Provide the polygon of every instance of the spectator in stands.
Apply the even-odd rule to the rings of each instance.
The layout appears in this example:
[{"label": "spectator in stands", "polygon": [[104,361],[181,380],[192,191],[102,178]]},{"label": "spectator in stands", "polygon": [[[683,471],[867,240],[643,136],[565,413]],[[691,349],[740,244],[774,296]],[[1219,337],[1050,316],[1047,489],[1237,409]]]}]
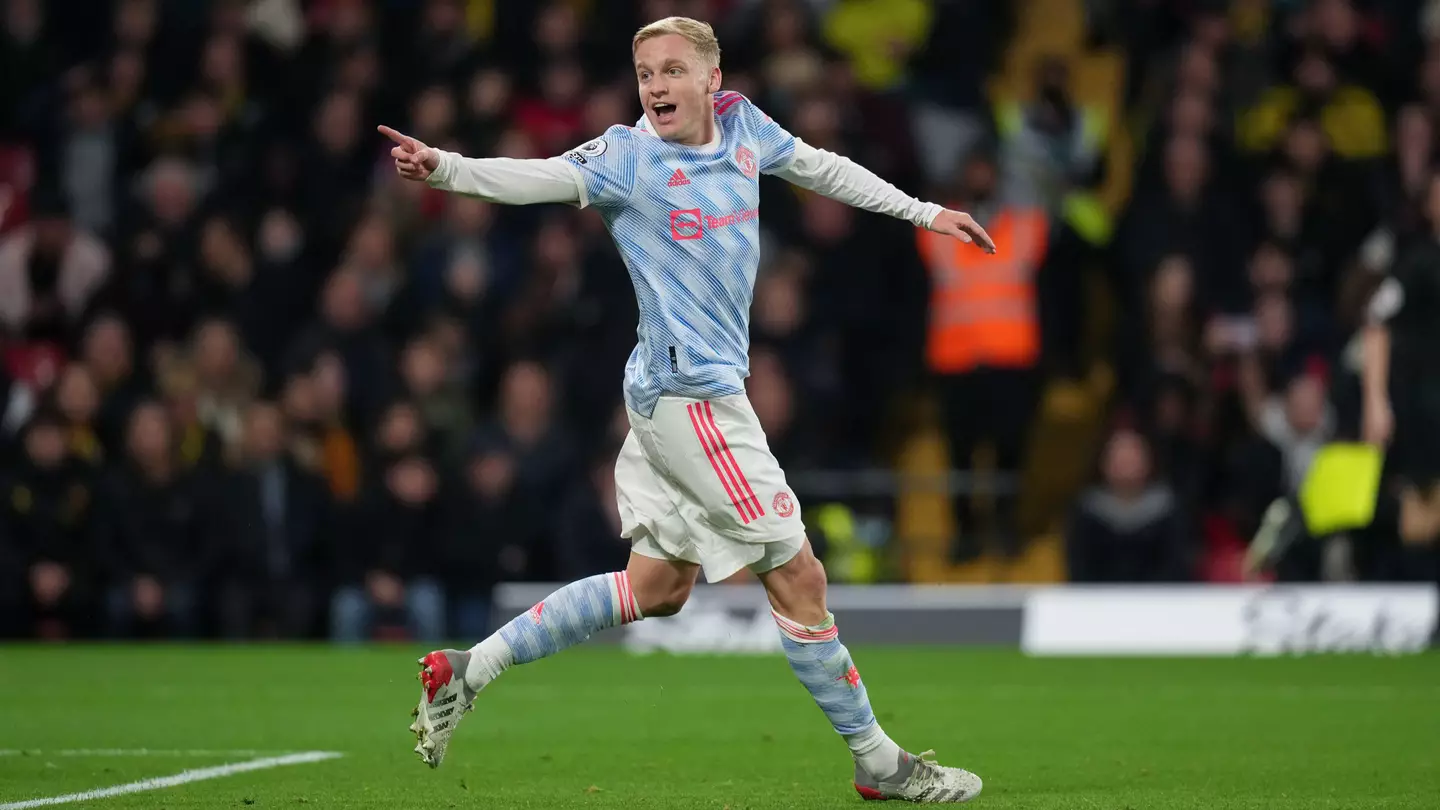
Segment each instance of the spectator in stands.
[{"label": "spectator in stands", "polygon": [[[926,181],[930,184],[943,183],[962,167],[975,149],[984,142],[991,128],[986,111],[985,77],[999,61],[1011,24],[1012,8],[1007,4],[981,3],[944,3],[933,6],[933,20],[924,46],[914,57],[915,74],[912,78],[917,97],[911,116],[917,144],[917,156]],[[957,41],[966,41],[967,47],[953,47]]]},{"label": "spectator in stands", "polygon": [[429,538],[430,543],[441,542],[444,518],[438,473],[422,454],[411,452],[386,465],[354,511],[353,524],[336,550],[340,563],[341,586],[335,593],[331,606],[331,639],[341,643],[355,643],[379,637],[433,641],[446,637],[445,593],[431,568],[437,559],[418,538]]},{"label": "spectator in stands", "polygon": [[90,323],[83,337],[81,357],[99,389],[100,403],[94,425],[106,457],[118,459],[123,456],[124,435],[131,410],[146,390],[147,385],[138,368],[130,328],[117,314],[106,314],[98,317]]},{"label": "spectator in stands", "polygon": [[91,298],[106,281],[110,273],[110,252],[96,234],[68,216],[66,205],[56,192],[42,190],[30,198],[30,223],[13,230],[0,241],[0,327],[10,334],[32,340],[49,340],[63,343],[85,312]]},{"label": "spectator in stands", "polygon": [[563,498],[566,488],[572,481],[576,453],[573,439],[555,420],[553,380],[548,370],[539,363],[527,360],[516,363],[507,369],[502,380],[496,419],[480,430],[480,439],[504,448],[514,456],[516,497],[525,520],[545,524]]},{"label": "spectator in stands", "polygon": [[91,597],[90,578],[95,572],[87,550],[93,483],[91,470],[67,453],[64,420],[54,412],[42,410],[33,415],[24,432],[22,457],[0,480],[0,494],[5,498],[0,519],[0,546],[9,546],[8,556],[18,563],[11,571],[0,565],[0,575],[5,577],[5,590],[20,594],[20,604],[9,605],[19,619],[19,630],[23,636],[55,639],[76,637],[89,631],[86,620]]},{"label": "spectator in stands", "polygon": [[140,205],[127,208],[127,220],[122,226],[125,237],[116,255],[120,269],[97,297],[101,307],[118,312],[131,327],[138,352],[146,356],[156,342],[175,344],[187,337],[199,308],[199,289],[193,279],[193,264],[199,242],[197,213],[208,192],[204,179],[192,163],[180,157],[166,156],[156,159],[142,174]]},{"label": "spectator in stands", "polygon": [[255,239],[252,274],[242,283],[233,283],[229,290],[230,306],[220,311],[229,312],[243,335],[245,344],[270,376],[280,372],[283,353],[311,314],[308,307],[313,306],[313,293],[320,281],[306,261],[306,233],[293,213],[285,207],[268,208],[261,217]]},{"label": "spectator in stands", "polygon": [[177,461],[185,469],[200,467],[207,473],[215,470],[223,463],[227,453],[224,441],[219,433],[202,420],[198,404],[199,385],[192,363],[187,359],[167,361],[158,375],[156,388],[169,413],[172,428],[175,432]]},{"label": "spectator in stands", "polygon": [[422,334],[412,339],[403,352],[401,359],[401,373],[407,397],[415,403],[434,438],[434,443],[446,464],[454,464],[460,460],[458,448],[462,448],[472,431],[472,418],[466,398],[467,392],[448,375],[445,356],[433,340]]},{"label": "spectator in stands", "polygon": [[1244,407],[1252,429],[1278,453],[1281,477],[1277,487],[1286,492],[1297,492],[1316,453],[1331,440],[1335,432],[1335,418],[1333,410],[1326,399],[1326,388],[1319,369],[1310,369],[1293,377],[1285,386],[1282,394],[1272,392],[1256,357],[1250,353],[1241,361],[1240,388]]},{"label": "spectator in stands", "polygon": [[1161,259],[1150,280],[1143,322],[1130,328],[1122,327],[1121,358],[1122,362],[1121,377],[1122,389],[1131,401],[1149,401],[1156,380],[1164,376],[1175,376],[1197,386],[1205,384],[1200,342],[1203,309],[1197,293],[1195,272],[1188,256],[1176,254]]},{"label": "spectator in stands", "polygon": [[350,502],[358,498],[364,469],[357,434],[350,426],[344,407],[348,385],[343,362],[332,352],[318,357],[313,368],[303,379],[311,386],[310,391],[314,399],[313,415],[307,414],[292,423],[309,430],[314,443],[314,464],[328,484],[332,497],[341,502]]},{"label": "spectator in stands", "polygon": [[332,512],[324,482],[298,465],[285,449],[286,427],[282,410],[274,403],[259,401],[248,405],[243,415],[243,432],[238,468],[227,477],[224,495],[226,538],[225,562],[220,609],[220,634],[233,639],[261,637],[291,639],[310,638],[316,633],[327,581],[326,554],[331,550]]},{"label": "spectator in stands", "polygon": [[752,349],[750,364],[751,374],[746,383],[746,390],[760,423],[766,434],[768,446],[784,469],[808,469],[822,467],[824,459],[813,430],[806,430],[803,420],[797,418],[796,387],[789,377],[785,363],[777,353],[763,348]]},{"label": "spectator in stands", "polygon": [[194,370],[197,386],[197,409],[200,422],[218,435],[227,446],[238,442],[242,432],[243,414],[260,392],[262,370],[245,350],[234,323],[221,316],[200,321],[186,351]]},{"label": "spectator in stands", "polygon": [[506,114],[511,102],[512,84],[510,75],[502,70],[490,68],[478,71],[471,76],[460,117],[459,132],[463,141],[468,144],[478,153],[492,153],[494,145],[506,125]]},{"label": "spectator in stands", "polygon": [[620,538],[621,516],[615,494],[615,465],[620,447],[610,444],[590,461],[584,482],[573,488],[556,515],[554,533],[557,539],[555,576],[562,579],[571,576],[583,577],[612,570],[623,564],[629,552],[627,543]]},{"label": "spectator in stands", "polygon": [[1107,112],[1093,106],[1076,103],[1071,94],[1069,65],[1057,58],[1045,58],[1037,64],[1035,100],[1027,104],[1012,101],[998,104],[995,114],[1001,147],[1002,197],[1010,202],[1040,207],[1059,223],[1071,216],[1077,201],[1089,201],[1084,191],[1095,186],[1101,178],[1102,159],[1108,140]]},{"label": "spectator in stands", "polygon": [[367,424],[375,418],[392,385],[392,353],[386,344],[383,332],[377,327],[375,310],[367,298],[364,280],[355,270],[339,269],[330,276],[323,291],[320,318],[301,333],[290,350],[292,367],[310,366],[321,353],[331,352],[341,360],[344,370],[346,400],[344,404],[346,420],[354,424]]},{"label": "spectator in stands", "polygon": [[453,631],[465,638],[490,632],[490,608],[493,588],[498,582],[524,579],[529,569],[529,556],[542,527],[526,523],[515,495],[515,457],[501,446],[483,441],[467,448],[461,476],[462,482],[451,495],[445,571],[454,572],[445,583],[447,596],[450,600]]},{"label": "spectator in stands", "polygon": [[1123,428],[1112,433],[1106,442],[1101,464],[1101,482],[1080,497],[1072,513],[1065,537],[1070,581],[1080,583],[1136,583],[1185,582],[1193,579],[1194,541],[1173,489],[1153,477],[1149,443],[1140,433]]},{"label": "spectator in stands", "polygon": [[101,443],[97,419],[101,404],[100,395],[94,376],[83,362],[71,362],[65,368],[56,384],[54,395],[56,408],[66,431],[66,445],[71,456],[97,471],[105,460],[104,448]]},{"label": "spectator in stands", "polygon": [[1138,189],[1115,238],[1121,273],[1122,296],[1133,296],[1135,291],[1145,289],[1151,272],[1165,256],[1182,254],[1190,258],[1196,280],[1206,286],[1197,291],[1202,298],[1210,299],[1232,293],[1244,283],[1238,268],[1243,267],[1243,256],[1235,213],[1211,183],[1211,160],[1202,141],[1196,136],[1176,136],[1165,145],[1163,157],[1163,186],[1157,189]]},{"label": "spectator in stands", "polygon": [[861,86],[873,91],[884,92],[893,90],[901,84],[906,74],[907,62],[925,42],[933,20],[933,11],[929,4],[915,0],[900,0],[880,4],[857,0],[841,0],[830,7],[823,22],[823,32],[827,45],[846,56],[857,80]]},{"label": "spectator in stands", "polygon": [[515,107],[515,121],[543,154],[559,154],[575,145],[582,137],[584,75],[578,63],[566,60],[548,63],[539,76],[539,93],[520,100]]},{"label": "spectator in stands", "polygon": [[45,29],[45,3],[41,0],[17,0],[6,4],[0,26],[0,135],[7,135],[18,129],[18,124],[33,107],[43,93],[46,79],[53,76],[58,54]]},{"label": "spectator in stands", "polygon": [[1364,86],[1346,81],[1321,47],[1307,49],[1295,64],[1291,85],[1271,87],[1255,106],[1244,112],[1237,126],[1237,139],[1241,149],[1251,153],[1264,152],[1274,147],[1296,115],[1314,115],[1320,118],[1324,131],[1338,155],[1347,160],[1363,160],[1377,158],[1385,152],[1387,140],[1384,112],[1374,94]]},{"label": "spectator in stands", "polygon": [[176,440],[164,407],[150,400],[139,403],[129,418],[124,462],[109,473],[100,491],[93,523],[96,550],[104,572],[107,629],[112,637],[125,638],[137,634],[194,638],[202,629],[202,592],[216,571],[218,549],[215,521],[218,516],[202,475],[182,469],[177,460]]}]

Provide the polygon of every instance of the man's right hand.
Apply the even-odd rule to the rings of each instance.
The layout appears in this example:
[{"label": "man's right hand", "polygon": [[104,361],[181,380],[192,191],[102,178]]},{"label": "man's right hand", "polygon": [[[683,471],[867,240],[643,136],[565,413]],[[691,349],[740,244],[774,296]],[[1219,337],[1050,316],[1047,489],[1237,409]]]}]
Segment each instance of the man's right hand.
[{"label": "man's right hand", "polygon": [[1394,429],[1394,417],[1391,405],[1386,397],[1367,399],[1364,405],[1362,419],[1362,441],[1378,448],[1385,448],[1392,438]]},{"label": "man's right hand", "polygon": [[378,131],[390,138],[396,145],[391,152],[398,173],[407,180],[424,181],[439,167],[439,155],[437,151],[414,138],[403,134],[387,126],[379,125]]}]

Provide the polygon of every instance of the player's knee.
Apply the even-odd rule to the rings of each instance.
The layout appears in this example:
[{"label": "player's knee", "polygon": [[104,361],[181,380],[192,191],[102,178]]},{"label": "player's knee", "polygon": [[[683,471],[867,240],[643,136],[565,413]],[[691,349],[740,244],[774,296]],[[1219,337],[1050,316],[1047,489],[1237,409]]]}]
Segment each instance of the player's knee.
[{"label": "player's knee", "polygon": [[692,582],[674,582],[672,583],[652,583],[650,587],[636,590],[635,594],[642,616],[649,618],[661,618],[678,614],[687,602],[692,589]]},{"label": "player's knee", "polygon": [[814,553],[808,539],[789,561],[775,569],[778,578],[784,580],[788,590],[798,595],[823,599],[827,584],[827,575],[823,564]]},{"label": "player's knee", "polygon": [[656,618],[676,615],[687,602],[696,579],[697,570],[694,566],[669,563],[653,560],[635,555],[627,568],[628,578],[642,616]]},{"label": "player's knee", "polygon": [[786,618],[808,625],[817,624],[824,620],[827,611],[826,600],[827,577],[823,564],[814,554],[807,541],[794,557],[782,565],[761,575],[773,607]]}]

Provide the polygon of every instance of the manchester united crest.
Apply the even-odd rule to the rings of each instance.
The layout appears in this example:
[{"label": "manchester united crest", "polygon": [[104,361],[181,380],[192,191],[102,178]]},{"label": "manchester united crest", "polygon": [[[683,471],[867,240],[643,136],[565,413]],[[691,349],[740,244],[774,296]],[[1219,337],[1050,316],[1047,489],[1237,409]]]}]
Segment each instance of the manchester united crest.
[{"label": "manchester united crest", "polygon": [[735,158],[740,169],[748,178],[755,178],[758,173],[758,168],[753,152],[743,145],[736,149]]},{"label": "manchester united crest", "polygon": [[782,518],[787,518],[793,515],[794,511],[794,502],[788,492],[782,491],[775,495],[772,504],[775,513]]}]

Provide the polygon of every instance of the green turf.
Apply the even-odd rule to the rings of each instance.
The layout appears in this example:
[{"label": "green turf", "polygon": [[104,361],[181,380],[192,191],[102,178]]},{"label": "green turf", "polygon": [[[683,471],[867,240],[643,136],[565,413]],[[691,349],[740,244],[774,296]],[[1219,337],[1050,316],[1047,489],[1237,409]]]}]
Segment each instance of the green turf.
[{"label": "green turf", "polygon": [[[364,807],[385,808],[824,808],[864,806],[852,790],[847,752],[779,658],[635,658],[613,650],[583,649],[510,672],[462,723],[443,768],[433,772],[414,759],[406,726],[419,688],[413,677],[417,649],[0,647],[0,749],[31,749],[40,753],[0,757],[0,804],[102,787],[247,758],[243,756],[63,756],[66,748],[340,750],[343,759],[246,774],[84,804],[98,808]],[[1440,806],[1440,655],[1404,658],[1340,657],[1275,660],[1031,660],[1009,652],[875,649],[854,651],[878,713],[893,737],[913,750],[936,748],[942,760],[974,769],[987,781],[976,807],[1164,810],[1168,808],[1432,808]]]}]

